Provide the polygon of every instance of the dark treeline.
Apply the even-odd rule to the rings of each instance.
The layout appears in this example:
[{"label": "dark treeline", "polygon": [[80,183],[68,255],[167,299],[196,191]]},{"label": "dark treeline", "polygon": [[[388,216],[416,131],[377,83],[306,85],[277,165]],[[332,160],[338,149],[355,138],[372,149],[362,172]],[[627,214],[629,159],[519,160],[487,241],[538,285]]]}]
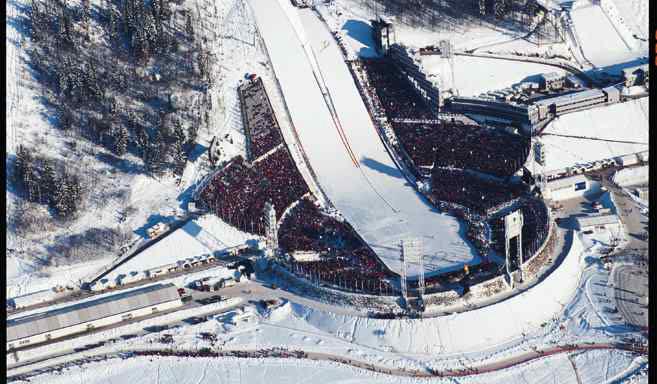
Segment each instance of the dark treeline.
[{"label": "dark treeline", "polygon": [[63,162],[59,162],[45,156],[40,155],[32,150],[19,145],[17,152],[13,175],[15,183],[25,199],[30,202],[49,205],[60,218],[71,218],[77,213],[81,205],[83,191],[83,187],[79,176],[72,173],[64,166]]},{"label": "dark treeline", "polygon": [[[432,29],[459,29],[465,26],[476,24],[489,23],[522,32],[530,32],[532,18],[544,9],[534,0],[361,0],[361,4],[367,6],[373,14],[387,14],[395,16],[399,22],[415,27],[420,27]],[[541,25],[538,32],[543,32],[549,25]]]},{"label": "dark treeline", "polygon": [[76,6],[69,5],[65,0],[33,0],[29,16],[31,38],[34,44],[29,52],[32,66],[41,84],[46,102],[55,112],[59,128],[71,135],[76,135],[104,147],[120,157],[129,151],[142,158],[146,171],[153,175],[161,175],[170,172],[181,174],[188,155],[194,145],[199,127],[208,121],[209,96],[206,91],[211,84],[209,52],[203,48],[195,32],[191,13],[170,0],[105,0],[98,6],[90,6],[89,0],[83,0]]}]

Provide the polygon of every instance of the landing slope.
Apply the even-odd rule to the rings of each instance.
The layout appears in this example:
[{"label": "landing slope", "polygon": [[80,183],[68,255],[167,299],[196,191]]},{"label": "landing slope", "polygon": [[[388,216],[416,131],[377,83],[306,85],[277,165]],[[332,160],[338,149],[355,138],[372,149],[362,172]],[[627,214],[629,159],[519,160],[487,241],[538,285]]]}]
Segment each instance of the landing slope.
[{"label": "landing slope", "polygon": [[[255,17],[303,148],[324,190],[332,202],[374,250],[386,265],[394,271],[400,272],[398,244],[404,237],[417,237],[423,240],[426,273],[462,268],[463,263],[475,263],[479,260],[471,246],[463,240],[465,229],[456,218],[436,212],[409,184],[387,153],[371,121],[337,45],[326,27],[309,11],[298,12],[285,1],[250,0]],[[409,277],[418,274],[418,268],[410,268]]]}]

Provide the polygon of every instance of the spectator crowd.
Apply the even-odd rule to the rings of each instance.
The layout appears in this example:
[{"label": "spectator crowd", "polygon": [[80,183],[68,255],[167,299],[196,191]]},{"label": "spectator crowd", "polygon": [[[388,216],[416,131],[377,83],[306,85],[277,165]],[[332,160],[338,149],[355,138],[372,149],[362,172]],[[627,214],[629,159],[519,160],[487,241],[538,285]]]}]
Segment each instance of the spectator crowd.
[{"label": "spectator crowd", "polygon": [[436,200],[451,202],[464,206],[480,214],[485,214],[488,210],[520,196],[524,189],[522,185],[505,185],[495,181],[486,179],[457,169],[452,169],[435,167],[432,171],[431,187],[432,195]]},{"label": "spectator crowd", "polygon": [[319,261],[301,262],[290,259],[291,268],[293,272],[337,286],[354,290],[364,290],[370,292],[375,292],[385,289],[383,284],[387,285],[384,279],[393,277],[387,269],[379,260],[373,251],[359,238],[354,230],[346,222],[342,222],[324,213],[312,202],[304,197],[285,217],[279,229],[279,246],[284,253],[292,253],[296,251],[314,251],[321,255]]},{"label": "spectator crowd", "polygon": [[[523,256],[523,263],[535,254],[546,239],[549,233],[549,227],[547,206],[542,202],[534,198],[528,198],[522,200],[520,208],[523,216],[522,241],[521,245]],[[489,223],[492,231],[491,236],[492,249],[501,256],[505,255],[504,215],[500,217],[491,218]],[[513,250],[511,255],[515,255],[515,250]]]},{"label": "spectator crowd", "polygon": [[[386,116],[391,121],[393,129],[405,152],[410,156],[416,167],[431,167],[434,163],[438,166],[470,169],[499,176],[510,176],[521,168],[529,153],[531,140],[520,135],[506,132],[500,129],[488,128],[470,124],[464,124],[458,121],[436,120],[428,106],[391,62],[384,60],[363,60],[363,67],[367,73],[371,85],[367,92],[376,93]],[[435,123],[421,123],[422,120],[434,120]],[[402,120],[416,120],[414,123]]]},{"label": "spectator crowd", "polygon": [[308,192],[307,186],[286,148],[282,147],[261,161],[253,165],[248,163],[240,156],[234,159],[224,168],[215,174],[200,195],[200,199],[223,220],[245,232],[263,235],[266,229],[266,222],[265,203],[270,202],[274,207],[278,220],[286,208],[299,199]]},{"label": "spectator crowd", "polygon": [[254,160],[265,154],[277,146],[282,143],[282,138],[274,112],[266,92],[261,77],[248,82],[240,86],[239,90],[247,140],[247,156],[250,161]]}]

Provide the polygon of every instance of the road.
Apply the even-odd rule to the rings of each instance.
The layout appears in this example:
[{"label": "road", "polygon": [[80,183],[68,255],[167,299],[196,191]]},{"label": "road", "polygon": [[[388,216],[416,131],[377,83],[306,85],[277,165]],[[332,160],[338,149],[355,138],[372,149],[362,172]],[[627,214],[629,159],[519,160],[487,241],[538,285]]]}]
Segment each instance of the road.
[{"label": "road", "polygon": [[106,289],[95,291],[91,291],[77,290],[56,299],[24,307],[14,310],[8,311],[7,318],[15,318],[19,314],[41,308],[44,308],[69,302],[78,301],[98,295],[105,294],[111,292],[117,292],[171,279],[187,274],[199,272],[221,266],[226,266],[231,263],[243,259],[236,256],[227,256],[220,259],[216,259],[215,261],[189,268],[176,271],[159,276],[123,284],[112,289]]},{"label": "road", "polygon": [[302,359],[318,361],[326,361],[348,365],[357,368],[394,376],[427,378],[432,377],[461,377],[498,371],[546,357],[560,354],[591,350],[621,350],[639,354],[647,354],[647,348],[634,346],[627,344],[590,344],[584,343],[577,345],[561,345],[543,349],[537,349],[529,351],[491,363],[469,366],[458,369],[446,369],[441,371],[429,368],[419,370],[399,368],[392,368],[339,355],[298,350],[272,349],[242,350],[233,350],[220,348],[217,350],[187,351],[168,349],[151,349],[123,350],[100,354],[80,353],[48,367],[43,367],[36,371],[32,372],[15,373],[8,377],[8,380],[26,379],[33,375],[50,370],[56,370],[73,365],[80,365],[92,361],[97,361],[120,357],[122,354],[129,353],[140,356],[163,356],[219,358],[225,357],[238,358],[258,358],[269,357],[289,359]]},{"label": "road", "polygon": [[[24,360],[19,360],[17,363],[6,366],[8,370],[14,369],[35,364],[63,356],[74,355],[84,350],[89,350],[97,348],[115,340],[122,339],[127,339],[142,336],[157,331],[174,328],[197,321],[199,322],[206,321],[212,316],[230,311],[247,304],[245,300],[236,301],[221,308],[205,311],[186,318],[162,323],[155,326],[147,327],[138,332],[125,331],[118,336],[115,336],[99,342],[91,343],[89,348],[73,348],[62,350],[58,352],[46,355],[42,355],[37,358]],[[156,313],[148,316],[144,316],[108,326],[96,328],[90,331],[84,332],[66,337],[53,340],[53,341],[16,349],[18,353],[28,350],[54,344],[113,329],[124,327],[128,325],[159,317],[179,311],[183,309],[190,309],[200,307],[204,305],[199,301],[217,295],[217,292],[195,292],[193,296],[193,300],[182,307]]]}]

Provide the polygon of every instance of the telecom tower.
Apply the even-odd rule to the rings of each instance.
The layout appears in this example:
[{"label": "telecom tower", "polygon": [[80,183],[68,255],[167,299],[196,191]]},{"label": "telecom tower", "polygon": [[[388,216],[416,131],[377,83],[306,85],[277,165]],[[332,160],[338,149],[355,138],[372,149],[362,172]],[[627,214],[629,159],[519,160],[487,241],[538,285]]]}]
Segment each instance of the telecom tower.
[{"label": "telecom tower", "polygon": [[270,202],[266,202],[264,209],[264,213],[266,218],[266,248],[265,253],[267,258],[273,258],[277,256],[278,252],[278,234],[276,215],[275,208]]},{"label": "telecom tower", "polygon": [[418,239],[406,239],[402,241],[401,247],[402,273],[402,292],[405,298],[407,297],[407,278],[408,264],[414,264],[419,265],[418,286],[418,293],[421,297],[425,291],[425,283],[423,259],[423,255],[422,242]]},{"label": "telecom tower", "polygon": [[513,289],[514,283],[511,268],[512,261],[511,254],[511,240],[516,239],[516,245],[517,249],[516,254],[516,260],[518,268],[518,275],[519,281],[522,281],[522,238],[523,216],[521,210],[517,210],[504,217],[505,237],[505,263],[507,275],[509,276],[510,285]]}]

